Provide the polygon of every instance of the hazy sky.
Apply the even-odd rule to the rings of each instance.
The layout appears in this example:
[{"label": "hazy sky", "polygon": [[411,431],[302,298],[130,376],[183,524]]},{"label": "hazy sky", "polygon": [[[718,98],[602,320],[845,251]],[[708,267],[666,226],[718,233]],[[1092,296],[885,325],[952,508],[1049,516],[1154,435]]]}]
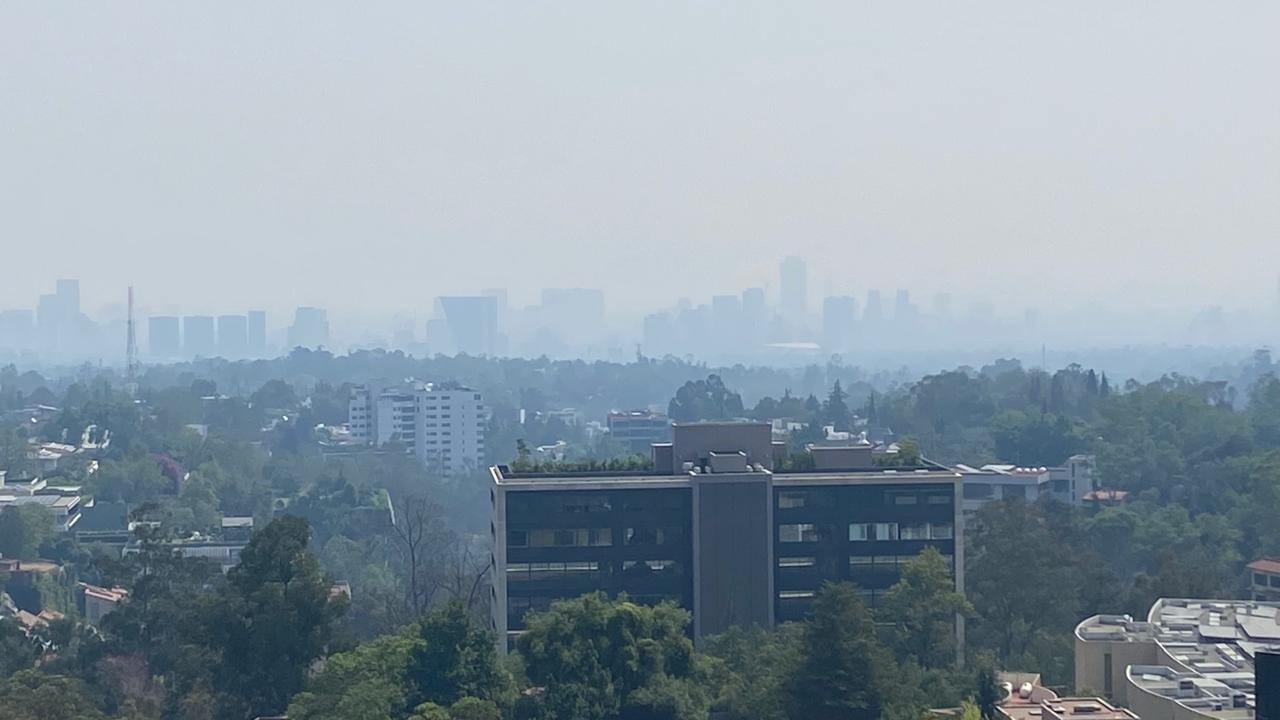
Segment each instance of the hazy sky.
[{"label": "hazy sky", "polygon": [[543,286],[603,286],[613,305],[652,306],[775,281],[778,258],[795,252],[810,257],[814,294],[876,287],[981,294],[1029,303],[1122,300],[1246,303],[1273,299],[1280,256],[1280,3],[1272,2],[1018,2],[425,3],[0,3],[0,306],[31,307],[57,276],[81,277],[88,308],[117,297],[132,282],[143,304],[212,311],[312,304],[368,310],[428,308],[432,296],[506,285],[521,302]]}]

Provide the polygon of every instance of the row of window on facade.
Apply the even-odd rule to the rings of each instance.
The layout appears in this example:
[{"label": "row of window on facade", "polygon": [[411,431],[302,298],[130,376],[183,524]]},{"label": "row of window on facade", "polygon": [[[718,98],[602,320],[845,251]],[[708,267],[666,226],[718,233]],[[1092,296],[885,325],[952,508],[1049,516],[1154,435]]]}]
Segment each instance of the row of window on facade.
[{"label": "row of window on facade", "polygon": [[[932,491],[898,490],[884,490],[883,503],[888,506],[937,505],[950,505],[953,497],[949,492]],[[824,506],[830,504],[830,498],[819,497],[827,491],[793,490],[779,491],[777,505],[778,509],[793,509],[814,506]]]},{"label": "row of window on facade", "polygon": [[[816,597],[817,591],[813,590],[786,590],[777,592],[778,598],[784,606],[792,603],[803,606],[808,604]],[[887,591],[883,589],[875,589],[857,588],[855,591],[864,602],[869,605],[874,605],[876,601],[882,598]]]},{"label": "row of window on facade", "polygon": [[688,496],[674,493],[642,494],[622,494],[619,498],[603,493],[581,493],[583,494],[522,496],[508,495],[508,512],[533,513],[554,513],[577,514],[606,513],[617,510],[628,513],[641,512],[682,511],[688,509]]},{"label": "row of window on facade", "polygon": [[1253,573],[1253,584],[1256,586],[1268,586],[1274,588],[1280,588],[1280,576],[1271,576],[1260,573]]},{"label": "row of window on facade", "polygon": [[[848,538],[849,542],[872,541],[923,540],[949,540],[954,538],[954,525],[949,522],[916,522],[910,523],[878,522],[876,523],[852,523],[848,525]],[[817,542],[826,539],[822,527],[813,523],[791,523],[778,525],[778,542],[785,543]]]},{"label": "row of window on facade", "polygon": [[1020,484],[999,484],[970,482],[965,484],[963,491],[964,498],[971,500],[995,499],[995,489],[1000,488],[1000,495],[1001,499],[1021,498],[1034,501],[1042,491],[1040,487]]},{"label": "row of window on facade", "polygon": [[510,583],[582,578],[601,579],[613,575],[623,579],[648,577],[656,575],[671,576],[681,576],[684,572],[684,564],[676,560],[625,560],[619,561],[562,562],[528,563],[509,563],[506,569],[506,580]]},{"label": "row of window on facade", "polygon": [[[853,555],[848,557],[848,564],[851,570],[873,569],[880,570],[896,570],[918,556],[912,555]],[[816,567],[819,559],[814,556],[781,556],[777,562],[779,569],[785,572],[790,571],[803,572]],[[943,559],[950,566],[954,560],[950,554],[942,554]]]},{"label": "row of window on facade", "polygon": [[[609,528],[579,528],[575,529],[554,529],[508,530],[508,547],[515,548],[579,547],[595,547],[610,546],[614,544],[613,531]],[[622,545],[668,545],[685,543],[686,537],[685,528],[677,526],[626,528],[622,530]]]}]

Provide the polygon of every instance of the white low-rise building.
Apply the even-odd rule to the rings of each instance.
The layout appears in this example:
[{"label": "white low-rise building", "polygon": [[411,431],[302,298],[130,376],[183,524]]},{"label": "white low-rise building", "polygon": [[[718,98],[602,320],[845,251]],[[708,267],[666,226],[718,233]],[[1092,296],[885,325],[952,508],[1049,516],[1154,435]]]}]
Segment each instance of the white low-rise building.
[{"label": "white low-rise building", "polygon": [[1072,505],[1084,504],[1088,495],[1094,490],[1093,473],[1094,458],[1087,455],[1072,455],[1063,465],[1055,467],[1040,466],[1026,467],[1009,464],[988,464],[978,467],[961,464],[954,467],[964,478],[964,508],[966,512],[975,512],[988,502],[1017,498],[1032,503],[1045,496]]}]

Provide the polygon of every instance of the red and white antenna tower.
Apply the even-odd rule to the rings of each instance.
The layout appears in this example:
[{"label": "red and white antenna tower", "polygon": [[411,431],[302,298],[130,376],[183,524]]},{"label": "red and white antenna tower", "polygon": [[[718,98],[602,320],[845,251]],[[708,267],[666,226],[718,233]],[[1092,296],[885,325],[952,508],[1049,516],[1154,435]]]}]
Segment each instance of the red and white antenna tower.
[{"label": "red and white antenna tower", "polygon": [[132,394],[137,392],[137,375],[138,363],[135,324],[133,287],[129,285],[128,292],[127,340],[126,355],[126,389]]}]

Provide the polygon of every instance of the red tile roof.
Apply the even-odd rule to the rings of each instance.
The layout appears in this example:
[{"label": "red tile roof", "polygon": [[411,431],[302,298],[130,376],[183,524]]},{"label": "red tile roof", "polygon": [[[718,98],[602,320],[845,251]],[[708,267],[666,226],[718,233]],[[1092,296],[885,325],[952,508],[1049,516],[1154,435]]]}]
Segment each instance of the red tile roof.
[{"label": "red tile roof", "polygon": [[1247,565],[1248,569],[1259,572],[1280,575],[1280,557],[1266,557],[1255,560]]}]

